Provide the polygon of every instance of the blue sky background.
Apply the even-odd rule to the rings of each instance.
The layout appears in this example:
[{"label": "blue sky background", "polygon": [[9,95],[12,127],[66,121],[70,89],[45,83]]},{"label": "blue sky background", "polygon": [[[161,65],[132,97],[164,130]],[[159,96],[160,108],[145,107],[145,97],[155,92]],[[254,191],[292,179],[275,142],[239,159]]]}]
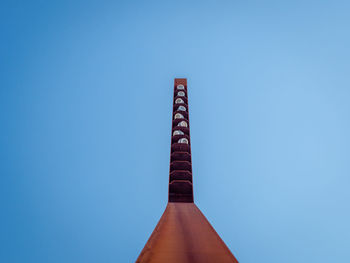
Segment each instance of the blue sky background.
[{"label": "blue sky background", "polygon": [[2,1],[0,5],[0,162],[0,263],[134,262],[166,207],[170,148],[172,87],[174,77],[188,77],[195,198],[196,203],[241,263],[292,263],[350,262],[350,178],[350,33],[350,1],[271,1]]}]

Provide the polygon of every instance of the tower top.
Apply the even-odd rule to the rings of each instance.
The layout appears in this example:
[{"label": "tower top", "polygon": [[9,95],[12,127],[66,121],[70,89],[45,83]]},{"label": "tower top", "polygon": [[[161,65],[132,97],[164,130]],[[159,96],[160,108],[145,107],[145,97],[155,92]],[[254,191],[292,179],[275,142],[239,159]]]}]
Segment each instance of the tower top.
[{"label": "tower top", "polygon": [[186,86],[187,88],[187,78],[175,78],[174,84],[176,85],[174,86],[181,84]]}]

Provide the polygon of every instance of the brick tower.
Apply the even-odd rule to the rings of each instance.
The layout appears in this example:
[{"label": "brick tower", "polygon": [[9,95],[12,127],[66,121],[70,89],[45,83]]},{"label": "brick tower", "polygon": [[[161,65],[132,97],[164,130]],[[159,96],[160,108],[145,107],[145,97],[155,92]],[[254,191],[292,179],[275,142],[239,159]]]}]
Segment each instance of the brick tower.
[{"label": "brick tower", "polygon": [[194,203],[192,177],[191,148],[189,118],[188,98],[187,87],[187,79],[175,79],[174,84],[173,110],[172,119],[171,146],[169,180],[169,193],[167,206],[160,220],[140,254],[136,262],[141,263],[219,263],[223,262],[239,263],[204,216],[199,209]]}]

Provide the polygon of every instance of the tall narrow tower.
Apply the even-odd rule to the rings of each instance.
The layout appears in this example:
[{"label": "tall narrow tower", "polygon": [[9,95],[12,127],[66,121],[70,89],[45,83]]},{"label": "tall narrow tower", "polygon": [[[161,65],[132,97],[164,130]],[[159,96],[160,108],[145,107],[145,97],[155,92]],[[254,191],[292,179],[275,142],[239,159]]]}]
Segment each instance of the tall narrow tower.
[{"label": "tall narrow tower", "polygon": [[171,144],[168,204],[160,220],[145,246],[141,252],[136,262],[163,263],[214,263],[229,262],[239,263],[210,224],[205,217],[194,203],[192,173],[189,115],[187,85],[187,79],[175,79],[174,86]]}]

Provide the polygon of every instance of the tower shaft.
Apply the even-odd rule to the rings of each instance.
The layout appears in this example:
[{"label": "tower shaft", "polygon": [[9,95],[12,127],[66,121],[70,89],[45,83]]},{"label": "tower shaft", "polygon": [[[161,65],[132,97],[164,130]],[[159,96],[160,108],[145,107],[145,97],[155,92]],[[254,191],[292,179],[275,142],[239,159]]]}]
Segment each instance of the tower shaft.
[{"label": "tower shaft", "polygon": [[171,147],[169,182],[169,202],[193,202],[192,168],[190,132],[187,87],[187,79],[175,79],[174,83],[173,106],[172,122]]}]

